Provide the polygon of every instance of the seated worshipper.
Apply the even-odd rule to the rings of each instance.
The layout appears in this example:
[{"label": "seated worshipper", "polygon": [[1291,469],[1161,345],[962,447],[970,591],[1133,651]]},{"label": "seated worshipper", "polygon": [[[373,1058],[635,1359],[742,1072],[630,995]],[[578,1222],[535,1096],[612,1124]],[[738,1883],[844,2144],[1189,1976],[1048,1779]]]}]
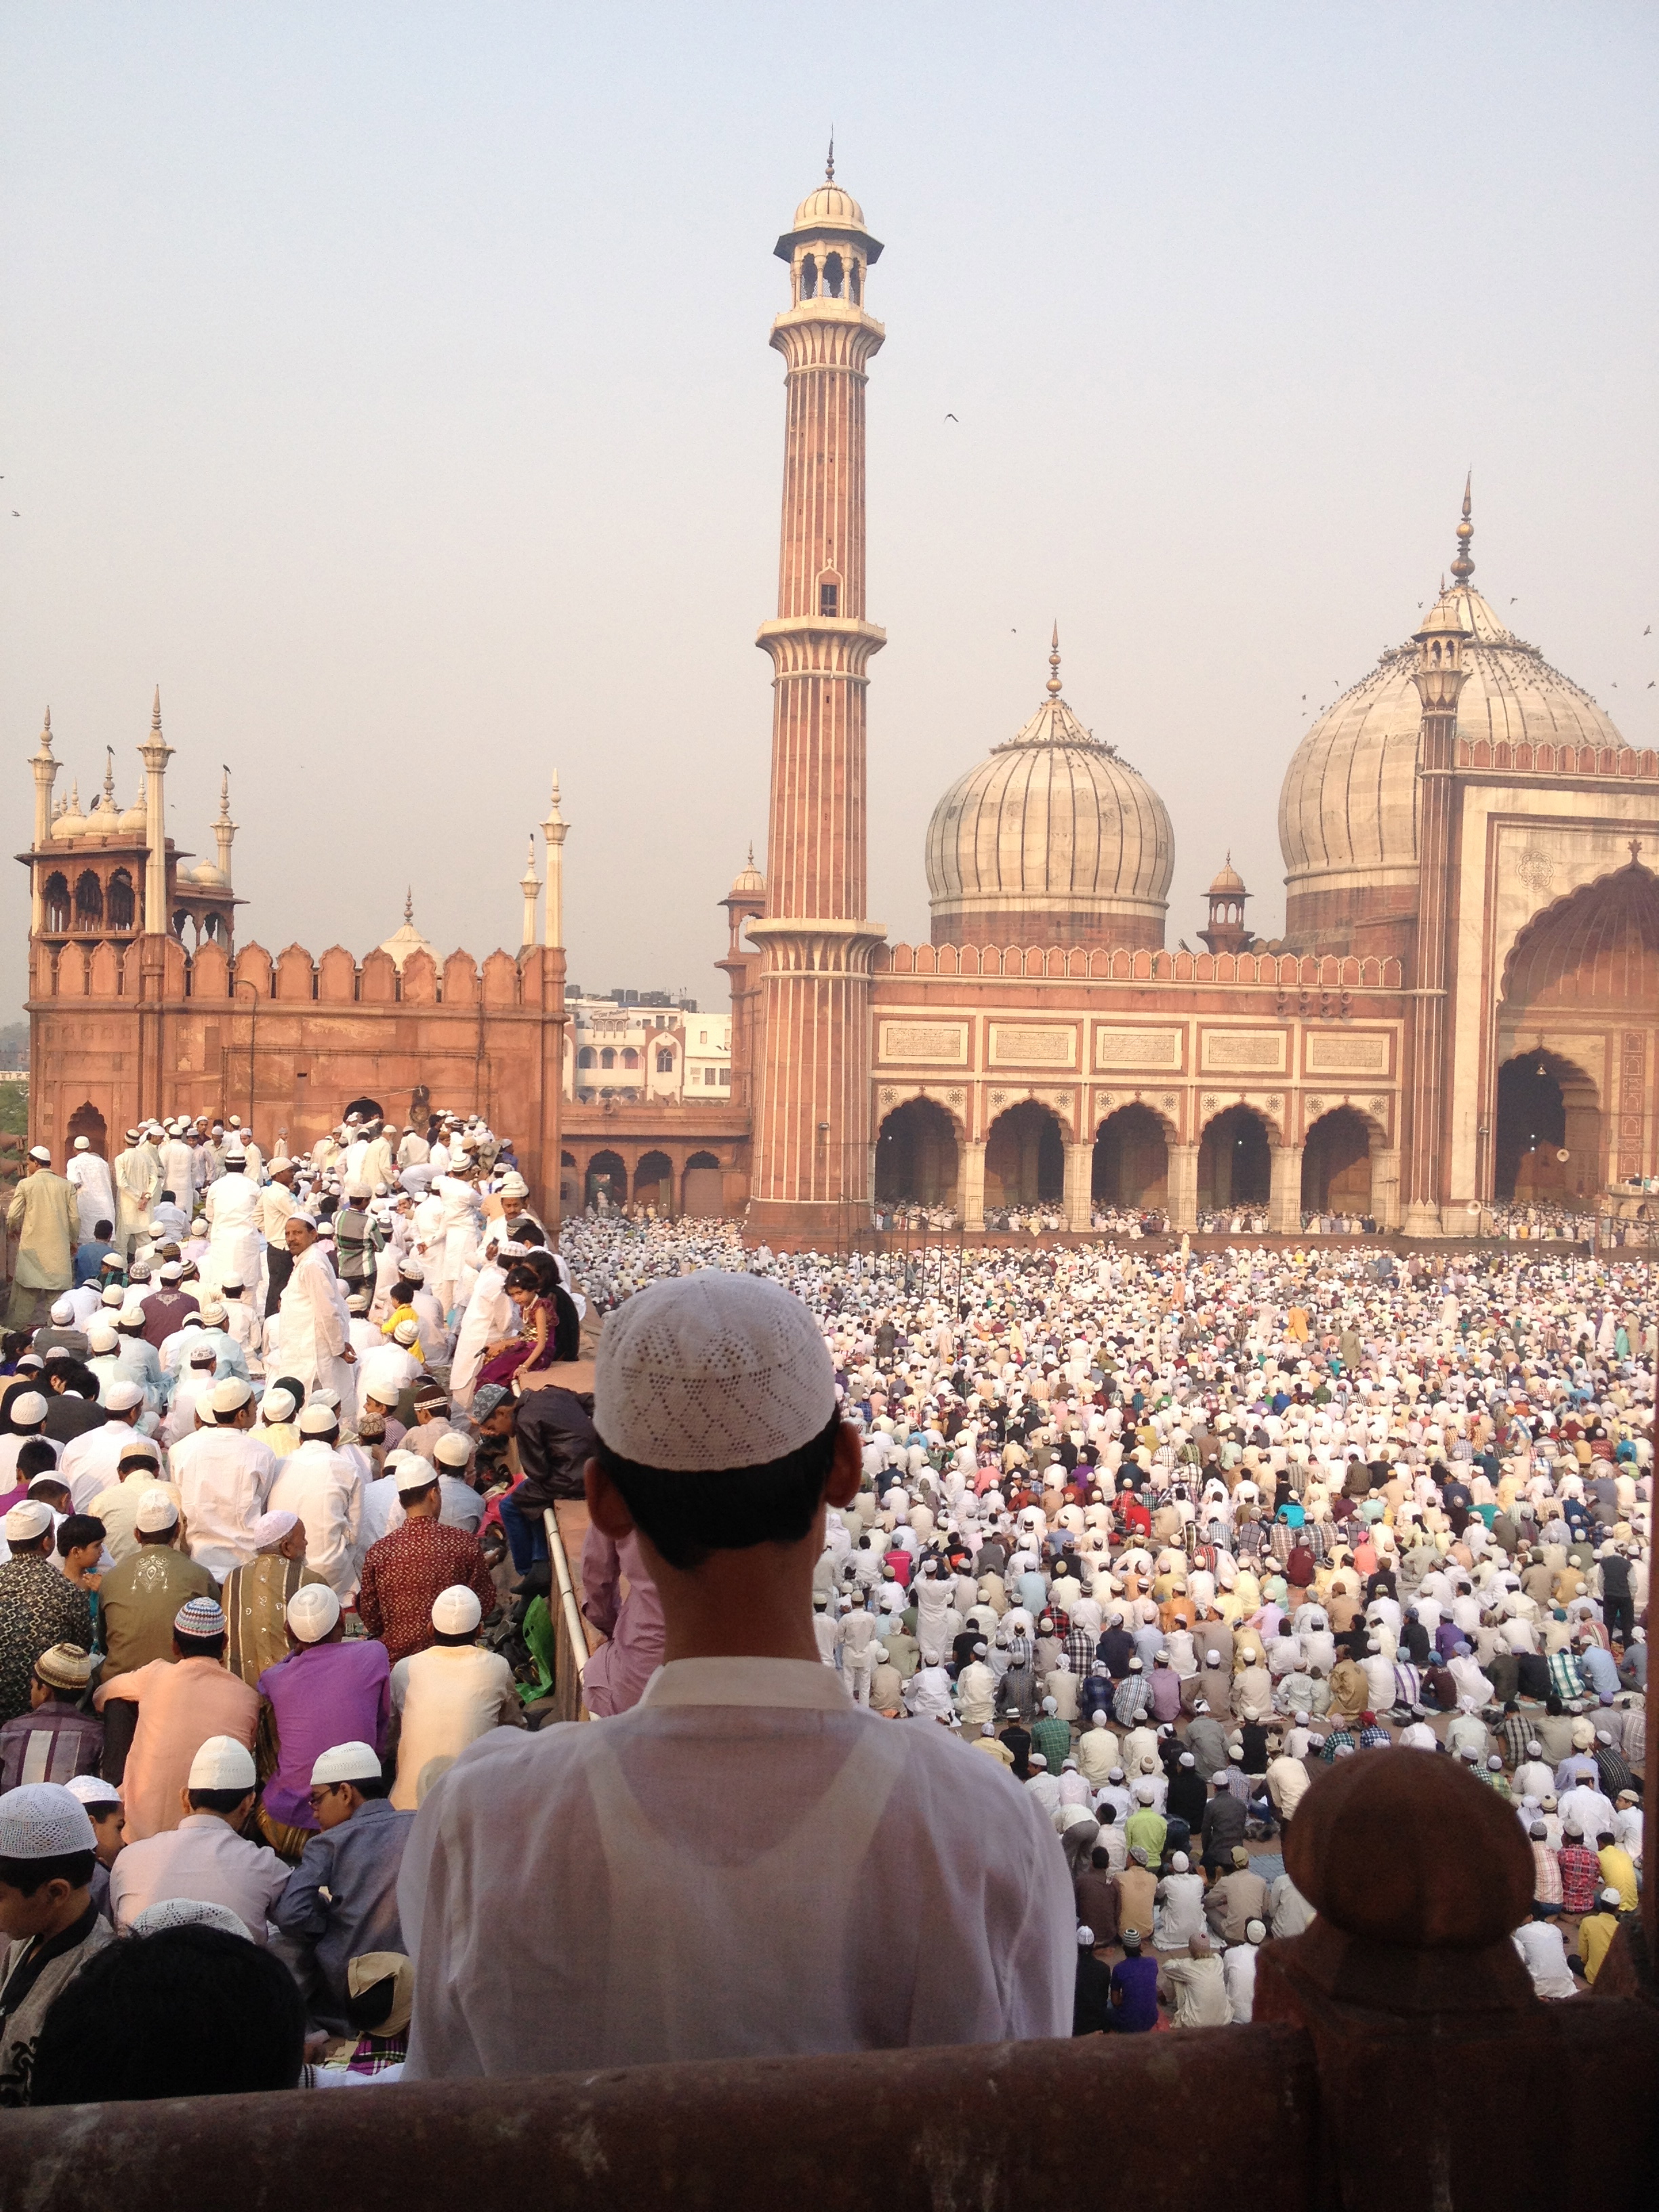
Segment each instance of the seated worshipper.
[{"label": "seated worshipper", "polygon": [[325,1751],[313,1767],[307,1807],[317,1827],[270,1915],[278,1929],[308,1949],[320,1980],[313,2007],[320,2025],[343,2033],[349,2025],[349,1968],[364,1954],[403,1949],[397,1899],[398,1878],[415,1814],[392,1807],[381,1760],[371,1743],[349,1741]]},{"label": "seated worshipper", "polygon": [[82,1774],[65,1785],[85,1808],[93,1825],[98,1863],[94,1870],[91,1888],[92,1901],[104,1917],[108,1918],[109,1871],[125,1847],[122,1832],[125,1815],[118,1789],[94,1774]]},{"label": "seated worshipper", "polygon": [[1586,1983],[1593,1985],[1618,1929],[1620,1919],[1620,1892],[1611,1885],[1601,1890],[1595,1911],[1587,1913],[1580,1919],[1577,1933],[1578,1956],[1568,1960],[1569,1966],[1578,1967]]},{"label": "seated worshipper", "polygon": [[[417,1976],[407,2079],[475,2076],[763,2053],[790,2054],[1068,2034],[1077,1975],[1071,1887],[1053,1826],[992,1759],[967,1758],[947,1727],[893,1724],[854,1705],[813,1635],[811,1592],[830,1507],[848,1509],[861,1488],[862,1438],[838,1418],[835,1369],[815,1317],[802,1301],[766,1278],[709,1269],[655,1282],[611,1311],[597,1351],[595,1423],[600,1442],[586,1478],[591,1518],[619,1544],[635,1532],[665,1612],[665,1662],[636,1706],[596,1726],[488,1735],[461,1756],[417,1816],[399,1884],[400,1917]],[[479,1946],[477,1913],[514,1929],[509,1946]]]},{"label": "seated worshipper", "polygon": [[362,1504],[362,1483],[358,1465],[351,1455],[339,1449],[339,1419],[337,1408],[313,1399],[299,1415],[300,1444],[277,1467],[265,1503],[267,1510],[293,1511],[306,1526],[306,1559],[345,1604],[357,1588],[360,1564],[358,1535]]},{"label": "seated worshipper", "polygon": [[477,1538],[465,1529],[442,1525],[441,1477],[431,1465],[412,1454],[398,1455],[394,1473],[404,1518],[402,1526],[371,1546],[364,1555],[357,1603],[358,1614],[369,1636],[381,1639],[393,1665],[433,1642],[432,1608],[440,1594],[459,1584],[474,1591],[483,1614],[496,1609],[496,1593]]},{"label": "seated worshipper", "polygon": [[348,1965],[345,2033],[329,2041],[313,2077],[316,2087],[349,2079],[374,2078],[389,2082],[400,2079],[406,2057],[414,1990],[414,1968],[406,1956],[389,1951],[353,1957]]},{"label": "seated worshipper", "polygon": [[286,1610],[290,1654],[262,1674],[257,1687],[269,1705],[276,1741],[276,1766],[264,1785],[258,1817],[260,1832],[289,1859],[297,1859],[317,1826],[309,1805],[313,1769],[319,1755],[340,1741],[381,1741],[387,1733],[391,1712],[390,1664],[385,1645],[372,1638],[344,1639],[345,1625],[338,1599],[325,1583],[301,1586]]},{"label": "seated worshipper", "polygon": [[1158,1992],[1172,2007],[1172,2027],[1178,2028],[1231,2025],[1233,2017],[1222,1961],[1213,1954],[1208,1936],[1200,1930],[1190,1937],[1187,1957],[1171,1957],[1159,1964]]},{"label": "seated worshipper", "polygon": [[113,1939],[108,1924],[91,1899],[90,1887],[96,1862],[94,1832],[85,1808],[64,1784],[37,1781],[0,1795],[0,2107],[27,2103],[38,2040],[56,2001],[89,1960]]},{"label": "seated worshipper", "polygon": [[1252,2022],[1257,1960],[1260,1947],[1267,1939],[1267,1927],[1264,1919],[1254,1917],[1246,1924],[1243,1937],[1224,1951],[1221,1961],[1224,1984],[1234,2024],[1248,2025]]},{"label": "seated worshipper", "polygon": [[400,1809],[415,1810],[432,1784],[475,1739],[498,1727],[527,1728],[510,1668],[500,1655],[478,1647],[481,1610],[477,1593],[463,1585],[441,1592],[431,1608],[432,1639],[427,1649],[399,1661],[391,1673],[390,1698],[398,1718],[396,1776],[391,1802]]},{"label": "seated worshipper", "polygon": [[324,1579],[305,1563],[305,1525],[293,1511],[270,1511],[260,1516],[249,1532],[256,1553],[248,1565],[233,1569],[226,1578],[220,1599],[228,1623],[227,1662],[232,1672],[257,1690],[262,1674],[283,1659],[291,1649],[288,1632],[288,1607],[301,1588],[325,1587]]},{"label": "seated worshipper", "polygon": [[82,1710],[93,1667],[88,1650],[68,1644],[51,1646],[34,1660],[28,1712],[0,1725],[0,1790],[9,1790],[27,1782],[67,1784],[77,1776],[96,1773],[103,1750],[103,1724],[96,1715]]},{"label": "seated worshipper", "polygon": [[1125,1928],[1121,1940],[1124,1957],[1112,1970],[1111,1986],[1114,2032],[1134,2033],[1154,2031],[1158,2026],[1158,1966],[1157,1960],[1142,1955],[1142,1935],[1132,1926]]},{"label": "seated worshipper", "polygon": [[121,1781],[126,1814],[125,1833],[128,1845],[178,1825],[194,1754],[210,1736],[231,1735],[252,1750],[261,1711],[258,1693],[227,1670],[223,1656],[228,1639],[226,1618],[216,1600],[197,1595],[182,1606],[173,1621],[171,1659],[158,1659],[100,1685],[94,1695],[95,1708],[105,1711],[110,1703],[135,1702],[139,1711]]},{"label": "seated worshipper", "polygon": [[[635,1533],[619,1545],[596,1526],[590,1526],[584,1542],[580,1569],[582,1615],[606,1638],[589,1656],[582,1678],[582,1699],[594,1717],[609,1717],[636,1705],[648,1680],[662,1662],[665,1630],[661,1606]],[[876,1662],[873,1629],[867,1643],[861,1683],[867,1700],[872,1698]]]},{"label": "seated worshipper", "polygon": [[1075,2037],[1109,2032],[1112,2026],[1111,1995],[1112,1981],[1111,1969],[1097,1957],[1096,1932],[1086,1924],[1080,1924],[1076,1930],[1077,1954],[1072,2033]]},{"label": "seated worshipper", "polygon": [[29,1710],[34,1662],[40,1653],[60,1642],[89,1650],[93,1642],[91,1610],[87,1595],[59,1572],[52,1556],[53,1516],[50,1505],[30,1495],[12,1506],[0,1524],[11,1556],[0,1566],[0,1724]]},{"label": "seated worshipper", "polygon": [[177,1822],[168,1829],[126,1845],[110,1872],[110,1916],[118,1935],[127,1935],[147,1908],[174,1898],[220,1905],[235,1914],[252,1942],[263,1947],[267,1939],[266,1921],[291,1869],[274,1851],[242,1834],[253,1811],[257,1786],[256,1765],[250,1749],[234,1736],[217,1735],[201,1743],[191,1759]]},{"label": "seated worshipper", "polygon": [[220,1908],[172,1900],[144,1915],[145,1931],[114,1942],[100,1919],[105,1947],[54,2004],[36,2049],[30,2101],[34,2106],[82,2104],[100,2100],[141,2100],[290,2089],[299,2087],[304,2066],[305,2010],[293,1976],[276,1957],[248,1941],[236,1916]]}]

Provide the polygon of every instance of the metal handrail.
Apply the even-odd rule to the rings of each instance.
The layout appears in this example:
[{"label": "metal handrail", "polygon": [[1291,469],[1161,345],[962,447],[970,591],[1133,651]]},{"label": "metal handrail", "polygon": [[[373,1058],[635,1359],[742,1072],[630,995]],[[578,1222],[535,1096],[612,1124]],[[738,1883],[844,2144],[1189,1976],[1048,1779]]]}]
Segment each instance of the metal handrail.
[{"label": "metal handrail", "polygon": [[[586,1632],[554,1508],[544,1509],[544,1523],[559,1608],[556,1635],[556,1696],[562,1709],[560,1717],[574,1720],[587,1717],[582,1697],[582,1682],[589,1654]],[[574,1683],[562,1677],[567,1650]]]}]

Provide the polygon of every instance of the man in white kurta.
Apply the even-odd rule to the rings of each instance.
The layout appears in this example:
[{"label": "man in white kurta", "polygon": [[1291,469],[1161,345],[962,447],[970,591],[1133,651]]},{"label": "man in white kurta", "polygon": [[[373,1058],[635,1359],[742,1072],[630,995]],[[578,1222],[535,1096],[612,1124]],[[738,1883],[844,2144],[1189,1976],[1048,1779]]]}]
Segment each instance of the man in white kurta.
[{"label": "man in white kurta", "polygon": [[434,1252],[439,1255],[437,1275],[428,1278],[447,1319],[457,1298],[463,1273],[471,1262],[482,1224],[480,1201],[472,1183],[457,1176],[441,1176],[433,1184],[433,1194],[441,1208]]},{"label": "man in white kurta", "polygon": [[451,1367],[450,1400],[465,1413],[470,1409],[486,1347],[491,1342],[518,1333],[519,1312],[505,1292],[506,1263],[493,1258],[479,1268],[459,1326]]},{"label": "man in white kurta", "polygon": [[298,1448],[280,1462],[266,1503],[269,1510],[295,1513],[306,1527],[306,1564],[323,1577],[345,1607],[356,1593],[361,1566],[362,1479],[355,1459],[337,1447],[338,1430],[331,1408],[312,1403],[301,1410],[298,1424],[302,1439]]},{"label": "man in white kurta", "polygon": [[112,1168],[117,1205],[116,1242],[124,1260],[130,1257],[134,1243],[146,1231],[160,1188],[161,1160],[149,1138],[135,1129],[127,1131],[127,1146],[117,1157]]},{"label": "man in white kurta", "polygon": [[161,1188],[171,1191],[174,1204],[188,1216],[193,1215],[198,1172],[196,1153],[184,1134],[185,1125],[179,1124],[169,1130],[160,1149]]},{"label": "man in white kurta", "polygon": [[285,1237],[295,1265],[281,1295],[279,1347],[281,1371],[305,1383],[308,1391],[337,1391],[343,1405],[354,1392],[356,1354],[350,1345],[350,1317],[340,1285],[318,1243],[315,1223],[296,1213],[286,1224]]},{"label": "man in white kurta", "polygon": [[231,1280],[246,1285],[257,1281],[261,1249],[258,1220],[261,1192],[246,1171],[246,1155],[233,1152],[227,1155],[226,1171],[213,1182],[204,1195],[204,1209],[210,1224],[209,1247],[204,1273],[217,1285]]},{"label": "man in white kurta", "polygon": [[115,1194],[108,1163],[90,1147],[89,1139],[83,1134],[76,1138],[65,1173],[76,1198],[80,1243],[93,1242],[99,1222],[108,1222],[112,1231],[118,1217]]},{"label": "man in white kurta", "polygon": [[[612,1313],[599,1346],[594,1413],[603,1458],[588,1481],[590,1513],[613,1541],[634,1534],[662,1600],[667,1656],[637,1705],[595,1726],[526,1733],[498,1727],[466,1748],[418,1811],[401,1866],[398,1917],[417,1978],[407,2079],[472,2078],[699,2058],[795,2054],[1069,2035],[1075,1974],[1075,1911],[1060,1839],[1027,1793],[935,1724],[896,1725],[851,1705],[839,1672],[821,1663],[812,1628],[811,1588],[830,1507],[850,1507],[863,1472],[858,1433],[837,1422],[834,1367],[807,1307],[774,1282],[710,1269],[655,1285]],[[646,1468],[671,1500],[677,1477],[696,1477],[714,1493],[687,1552],[672,1521],[643,1507],[637,1524],[605,1468],[611,1452]],[[781,1497],[721,1505],[722,1476],[798,1453],[820,1498],[803,1532]],[[684,1565],[670,1565],[646,1522]]]}]

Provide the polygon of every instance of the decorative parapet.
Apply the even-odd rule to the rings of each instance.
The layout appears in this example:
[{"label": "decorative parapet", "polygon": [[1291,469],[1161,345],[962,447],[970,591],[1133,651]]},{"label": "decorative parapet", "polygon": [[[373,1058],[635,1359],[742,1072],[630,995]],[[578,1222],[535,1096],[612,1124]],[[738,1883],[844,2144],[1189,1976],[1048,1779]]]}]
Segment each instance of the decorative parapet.
[{"label": "decorative parapet", "polygon": [[1119,949],[988,947],[899,944],[876,947],[870,970],[876,974],[1116,981],[1389,991],[1403,988],[1402,963],[1397,958],[1243,952],[1239,954]]}]

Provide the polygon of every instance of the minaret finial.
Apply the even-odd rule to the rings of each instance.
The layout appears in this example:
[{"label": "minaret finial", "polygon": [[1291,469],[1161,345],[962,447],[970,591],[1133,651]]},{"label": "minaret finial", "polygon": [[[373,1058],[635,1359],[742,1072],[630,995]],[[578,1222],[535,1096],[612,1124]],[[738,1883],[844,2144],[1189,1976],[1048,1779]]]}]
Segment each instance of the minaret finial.
[{"label": "minaret finial", "polygon": [[1467,584],[1475,568],[1469,550],[1474,532],[1472,519],[1472,467],[1467,477],[1462,507],[1462,518],[1456,528],[1457,553],[1451,565],[1451,572],[1460,586]]},{"label": "minaret finial", "polygon": [[755,866],[753,840],[750,839],[748,846],[747,857],[747,865],[751,870]]},{"label": "minaret finial", "polygon": [[1050,674],[1045,687],[1051,697],[1058,698],[1062,689],[1060,673],[1060,660],[1058,641],[1057,618],[1054,626],[1049,659]]},{"label": "minaret finial", "polygon": [[161,720],[159,683],[155,686],[151,727],[154,732],[160,732],[161,726]]},{"label": "minaret finial", "polygon": [[404,922],[406,927],[412,927],[413,915],[412,901],[412,884],[407,887],[404,913]]},{"label": "minaret finial", "polygon": [[826,166],[826,182],[833,182],[835,174],[834,137],[833,123],[830,129]]},{"label": "minaret finial", "polygon": [[228,793],[229,771],[228,765],[222,764],[222,787],[219,819],[227,821],[229,817]]},{"label": "minaret finial", "polygon": [[106,769],[103,785],[104,796],[112,810],[113,805],[114,780],[113,770],[113,747],[106,746]]}]

